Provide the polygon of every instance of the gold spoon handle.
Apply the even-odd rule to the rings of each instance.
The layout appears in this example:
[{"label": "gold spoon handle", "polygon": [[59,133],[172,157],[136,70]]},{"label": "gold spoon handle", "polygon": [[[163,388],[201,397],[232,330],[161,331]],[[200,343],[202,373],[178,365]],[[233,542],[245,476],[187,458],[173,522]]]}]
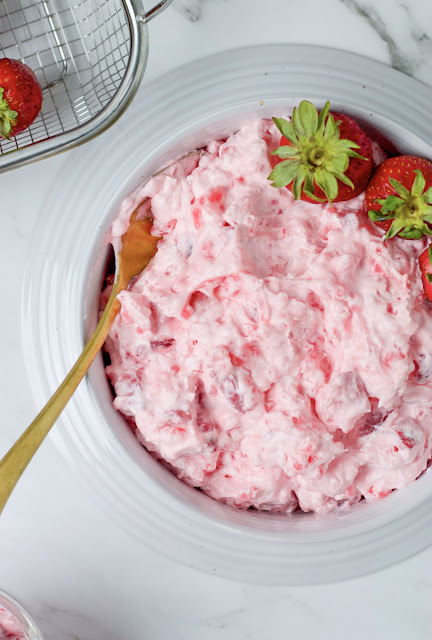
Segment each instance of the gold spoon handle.
[{"label": "gold spoon handle", "polygon": [[113,322],[120,309],[120,304],[116,296],[119,289],[119,282],[117,278],[103,313],[93,333],[80,356],[63,382],[45,406],[22,435],[7,453],[0,462],[0,513],[1,513],[16,484],[42,442],[68,402],[104,343]]}]

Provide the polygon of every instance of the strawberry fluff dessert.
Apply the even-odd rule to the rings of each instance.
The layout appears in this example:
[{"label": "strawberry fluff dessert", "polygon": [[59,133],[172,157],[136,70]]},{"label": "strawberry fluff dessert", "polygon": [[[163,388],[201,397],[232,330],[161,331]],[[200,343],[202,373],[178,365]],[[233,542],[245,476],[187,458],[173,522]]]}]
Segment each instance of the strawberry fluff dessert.
[{"label": "strawberry fluff dessert", "polygon": [[303,101],[290,119],[250,120],[235,134],[179,161],[151,179],[123,202],[112,229],[113,245],[118,247],[133,212],[153,218],[152,234],[161,238],[158,250],[148,267],[118,296],[122,306],[105,345],[111,361],[106,370],[115,392],[114,407],[123,413],[141,443],[182,481],[231,506],[289,513],[297,509],[321,513],[380,498],[413,482],[427,467],[432,447],[432,357],[431,304],[425,299],[417,261],[427,244],[423,237],[400,238],[408,223],[385,241],[385,230],[376,225],[380,217],[403,218],[407,211],[392,210],[381,200],[373,222],[368,215],[364,197],[373,167],[387,157],[351,119],[324,108],[320,113]]},{"label": "strawberry fluff dessert", "polygon": [[4,607],[0,606],[0,640],[25,640],[26,636],[24,632],[23,626],[15,616]]}]

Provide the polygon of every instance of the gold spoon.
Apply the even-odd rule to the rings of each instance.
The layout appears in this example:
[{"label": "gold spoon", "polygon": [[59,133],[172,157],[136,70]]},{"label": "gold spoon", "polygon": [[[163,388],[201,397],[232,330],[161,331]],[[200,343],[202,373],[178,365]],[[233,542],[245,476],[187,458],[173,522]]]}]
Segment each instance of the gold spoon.
[{"label": "gold spoon", "polygon": [[6,454],[0,462],[0,514],[19,479],[53,425],[68,402],[102,346],[117,315],[121,306],[117,296],[120,291],[126,289],[131,279],[143,271],[157,251],[157,244],[160,239],[149,234],[153,222],[149,219],[137,219],[137,209],[131,217],[128,229],[121,238],[122,247],[116,258],[116,276],[112,291],[103,313],[93,333],[75,364],[63,382],[45,406],[23,434]]}]

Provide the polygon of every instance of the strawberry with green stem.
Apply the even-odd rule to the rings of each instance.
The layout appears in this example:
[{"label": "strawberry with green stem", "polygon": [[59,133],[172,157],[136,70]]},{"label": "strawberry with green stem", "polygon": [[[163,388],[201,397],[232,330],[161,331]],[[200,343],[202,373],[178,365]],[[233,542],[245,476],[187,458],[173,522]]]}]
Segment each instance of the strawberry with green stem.
[{"label": "strawberry with green stem", "polygon": [[7,58],[0,58],[0,137],[7,139],[27,129],[33,122],[41,110],[42,102],[42,89],[33,71],[27,65],[20,61]]},{"label": "strawberry with green stem", "polygon": [[387,232],[385,239],[391,238],[397,235],[406,239],[418,239],[424,236],[432,236],[432,162],[422,158],[411,156],[397,156],[386,160],[378,166],[367,187],[365,197],[365,205],[370,219]]},{"label": "strawberry with green stem", "polygon": [[298,108],[294,108],[290,122],[281,118],[273,118],[274,123],[282,134],[281,146],[271,153],[281,159],[268,177],[276,188],[286,187],[291,190],[295,198],[315,203],[320,202],[334,202],[352,199],[361,193],[366,187],[372,171],[372,149],[370,141],[365,133],[354,120],[342,114],[330,112],[330,105],[328,101],[320,112],[308,101],[302,101]]}]

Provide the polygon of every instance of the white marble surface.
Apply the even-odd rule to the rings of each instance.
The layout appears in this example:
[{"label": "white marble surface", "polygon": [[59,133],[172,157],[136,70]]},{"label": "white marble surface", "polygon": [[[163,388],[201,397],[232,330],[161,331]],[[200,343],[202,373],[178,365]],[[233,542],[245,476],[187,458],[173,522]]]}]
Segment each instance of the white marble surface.
[{"label": "white marble surface", "polygon": [[[10,592],[31,611],[48,640],[217,640],[259,640],[269,636],[298,638],[394,640],[430,640],[432,633],[431,597],[432,591],[432,548],[406,562],[379,573],[340,584],[305,588],[274,588],[235,583],[198,573],[170,562],[140,546],[107,519],[69,473],[49,440],[43,445],[0,518],[0,588]],[[432,85],[432,7],[429,0],[329,0],[325,3],[317,0],[174,0],[174,4],[151,25],[150,55],[146,77],[128,114],[130,118],[139,105],[148,80],[181,63],[227,48],[260,43],[287,42],[328,45],[361,53],[392,65]],[[3,230],[0,266],[4,281],[2,288],[3,311],[0,321],[2,365],[0,372],[2,426],[0,433],[0,453],[4,452],[35,415],[24,371],[18,324],[22,267],[40,205],[55,175],[68,157],[64,155],[0,177],[1,191],[0,207]]]}]

